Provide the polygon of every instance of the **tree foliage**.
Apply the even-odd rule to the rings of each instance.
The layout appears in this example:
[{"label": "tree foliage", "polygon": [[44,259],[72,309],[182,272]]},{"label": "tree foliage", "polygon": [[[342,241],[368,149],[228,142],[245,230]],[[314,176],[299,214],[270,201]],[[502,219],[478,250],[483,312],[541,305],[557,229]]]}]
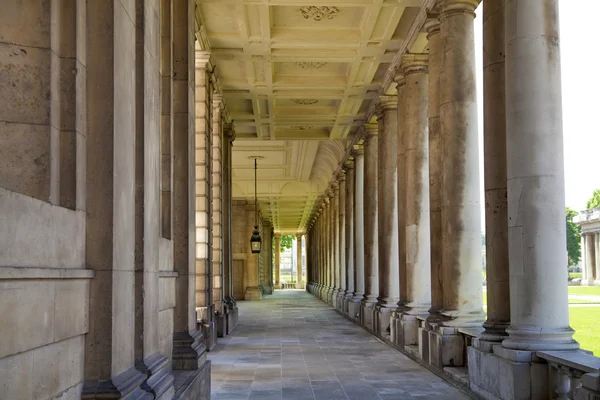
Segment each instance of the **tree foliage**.
[{"label": "tree foliage", "polygon": [[568,262],[569,267],[576,265],[581,259],[581,227],[573,221],[573,218],[578,215],[578,212],[567,207],[566,210],[566,220],[567,240]]},{"label": "tree foliage", "polygon": [[[280,238],[280,252],[282,253],[286,250],[292,248],[292,241],[294,237],[295,236],[289,235],[282,235]],[[275,239],[273,236],[272,243],[273,254],[275,254]]]},{"label": "tree foliage", "polygon": [[600,189],[595,189],[597,190],[594,190],[592,198],[588,200],[587,204],[586,205],[586,209],[600,208]]}]

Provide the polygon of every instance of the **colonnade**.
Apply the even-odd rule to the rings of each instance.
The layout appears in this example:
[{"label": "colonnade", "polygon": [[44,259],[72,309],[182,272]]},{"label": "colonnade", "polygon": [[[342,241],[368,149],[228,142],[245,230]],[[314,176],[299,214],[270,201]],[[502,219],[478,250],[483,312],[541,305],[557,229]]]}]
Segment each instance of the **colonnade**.
[{"label": "colonnade", "polygon": [[[483,307],[482,272],[482,235],[475,66],[474,19],[479,0],[443,0],[424,23],[430,48],[428,54],[404,54],[396,72],[396,96],[382,96],[371,124],[364,125],[359,143],[348,150],[315,212],[308,232],[310,269],[308,290],[375,334],[437,368],[463,366],[478,359],[477,370],[487,371],[493,359],[516,371],[519,352],[578,349],[568,318],[566,252],[561,104],[557,7],[556,2],[541,0],[484,0],[484,155],[487,279],[487,319]],[[480,382],[482,390],[504,399],[502,394]],[[339,236],[338,226],[346,227],[345,235]],[[467,360],[465,346],[472,340]],[[534,380],[529,368],[526,375]]]}]

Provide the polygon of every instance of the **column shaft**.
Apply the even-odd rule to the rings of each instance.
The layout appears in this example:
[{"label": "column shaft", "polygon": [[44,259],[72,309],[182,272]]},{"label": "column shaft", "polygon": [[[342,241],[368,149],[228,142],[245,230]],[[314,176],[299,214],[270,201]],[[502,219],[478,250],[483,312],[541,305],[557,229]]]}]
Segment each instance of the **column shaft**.
[{"label": "column shaft", "polygon": [[484,0],[483,29],[484,93],[484,154],[486,245],[487,319],[483,326],[486,330],[483,336],[488,340],[500,340],[506,335],[505,330],[510,325],[510,303],[505,300],[510,297],[509,285],[508,225],[507,206],[506,147],[505,77],[505,26],[504,22],[505,0]]},{"label": "column shaft", "polygon": [[404,56],[402,66],[406,78],[405,101],[404,133],[406,186],[405,233],[407,284],[407,305],[411,314],[426,314],[431,306],[430,233],[429,188],[428,89],[428,55],[409,54]]},{"label": "column shaft", "polygon": [[457,326],[479,326],[483,321],[482,297],[481,234],[479,170],[474,37],[474,10],[479,0],[445,0],[440,18],[440,25],[442,45],[442,70],[440,80],[440,113],[443,160],[442,196],[443,200],[442,218],[444,237],[443,251],[444,281],[444,315],[450,319],[446,324]]},{"label": "column shaft", "polygon": [[403,305],[407,302],[407,281],[406,258],[406,193],[406,174],[405,151],[405,94],[406,90],[405,83],[405,79],[403,75],[398,75],[394,78],[397,85],[398,98],[397,113],[397,165],[398,211],[398,247],[399,283],[399,299],[398,304],[399,308],[404,309]]},{"label": "column shaft", "polygon": [[274,247],[275,255],[274,253],[275,273],[275,288],[277,289],[281,289],[280,272],[280,257],[281,251],[280,242],[281,238],[280,234],[275,234],[274,243]]},{"label": "column shaft", "polygon": [[213,96],[213,118],[212,147],[211,149],[212,155],[212,238],[211,259],[212,257],[212,302],[216,310],[223,314],[223,271],[222,248],[222,232],[223,184],[222,158],[223,144],[223,101],[221,93]]},{"label": "column shaft", "polygon": [[430,224],[431,302],[430,315],[438,315],[443,308],[443,240],[442,217],[442,157],[440,115],[440,78],[442,57],[441,48],[440,25],[436,19],[427,25],[429,48],[429,82],[428,89],[429,163],[429,194]]},{"label": "column shaft", "polygon": [[378,191],[377,187],[378,179],[378,127],[376,125],[367,127],[368,131],[364,146],[365,150],[364,197],[364,233],[365,259],[364,263],[365,279],[365,302],[369,303],[373,303],[377,302],[379,286],[379,278],[378,267],[379,263],[378,250]]},{"label": "column shaft", "polygon": [[595,267],[595,263],[596,259],[595,254],[595,234],[592,232],[590,232],[585,235],[586,244],[585,248],[586,252],[586,263],[585,267],[587,271],[588,279],[588,284],[592,286],[594,281]]},{"label": "column shaft", "polygon": [[346,297],[349,302],[353,296],[355,291],[354,244],[354,208],[355,174],[353,158],[351,157],[346,163],[346,197],[345,230],[345,244],[346,266]]},{"label": "column shaft", "polygon": [[599,286],[600,282],[600,232],[596,232],[595,235],[595,280],[594,284]]},{"label": "column shaft", "polygon": [[364,150],[362,145],[356,145],[354,151],[355,162],[354,213],[354,256],[355,278],[355,288],[354,301],[362,300],[365,293],[365,242],[364,219]]},{"label": "column shaft", "polygon": [[378,142],[378,169],[381,175],[381,187],[378,187],[379,237],[379,276],[381,307],[396,308],[399,300],[400,292],[400,283],[398,262],[399,258],[398,225],[398,159],[397,155],[398,143],[398,130],[397,109],[398,101],[396,96],[385,96],[380,99],[380,117],[378,121],[381,126]]},{"label": "column shaft", "polygon": [[[338,239],[339,257],[338,277],[339,289],[338,298],[345,295],[346,289],[346,248],[345,244],[346,238],[345,220],[346,212],[346,176],[345,171],[341,170],[340,175],[338,197],[338,227],[339,235]],[[339,304],[337,308],[341,308]]]},{"label": "column shaft", "polygon": [[558,3],[554,0],[509,0],[506,4],[506,112],[508,201],[508,232],[510,275],[511,325],[507,330],[510,337],[502,342],[505,347],[530,351],[543,350],[563,350],[579,348],[578,343],[572,339],[573,331],[569,326],[566,256],[565,206],[561,92]]}]

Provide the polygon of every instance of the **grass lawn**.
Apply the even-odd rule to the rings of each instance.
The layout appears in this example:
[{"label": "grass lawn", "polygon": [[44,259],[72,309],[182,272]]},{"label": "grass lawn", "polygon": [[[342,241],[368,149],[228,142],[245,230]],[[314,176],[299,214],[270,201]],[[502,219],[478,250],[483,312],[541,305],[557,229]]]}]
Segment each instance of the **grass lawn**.
[{"label": "grass lawn", "polygon": [[580,271],[579,273],[575,272],[570,272],[569,274],[569,278],[573,279],[578,278],[582,278],[582,274]]},{"label": "grass lawn", "polygon": [[600,306],[587,307],[579,306],[570,306],[569,308],[570,322],[571,326],[577,333],[573,336],[580,344],[582,349],[593,351],[595,356],[600,356]]},{"label": "grass lawn", "polygon": [[568,290],[569,294],[588,295],[593,295],[600,296],[600,286],[569,286]]}]

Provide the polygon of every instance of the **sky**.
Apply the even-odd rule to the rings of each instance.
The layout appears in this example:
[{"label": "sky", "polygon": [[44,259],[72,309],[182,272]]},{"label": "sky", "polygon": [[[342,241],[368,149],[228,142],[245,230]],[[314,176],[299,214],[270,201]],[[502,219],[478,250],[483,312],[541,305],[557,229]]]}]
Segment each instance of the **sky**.
[{"label": "sky", "polygon": [[[572,0],[560,0],[559,5],[563,108],[563,127],[566,205],[578,211],[584,210],[587,200],[591,198],[594,189],[600,189],[600,125],[594,116],[600,115],[600,74],[598,70],[600,63],[600,55],[593,39],[597,34],[595,23],[586,20],[585,15],[594,16],[600,14],[600,0],[579,0],[575,7]],[[480,160],[483,160],[483,93],[482,28],[482,7],[478,7],[475,23],[475,38],[477,65],[480,147]],[[482,191],[483,195],[483,162],[480,167]]]}]

